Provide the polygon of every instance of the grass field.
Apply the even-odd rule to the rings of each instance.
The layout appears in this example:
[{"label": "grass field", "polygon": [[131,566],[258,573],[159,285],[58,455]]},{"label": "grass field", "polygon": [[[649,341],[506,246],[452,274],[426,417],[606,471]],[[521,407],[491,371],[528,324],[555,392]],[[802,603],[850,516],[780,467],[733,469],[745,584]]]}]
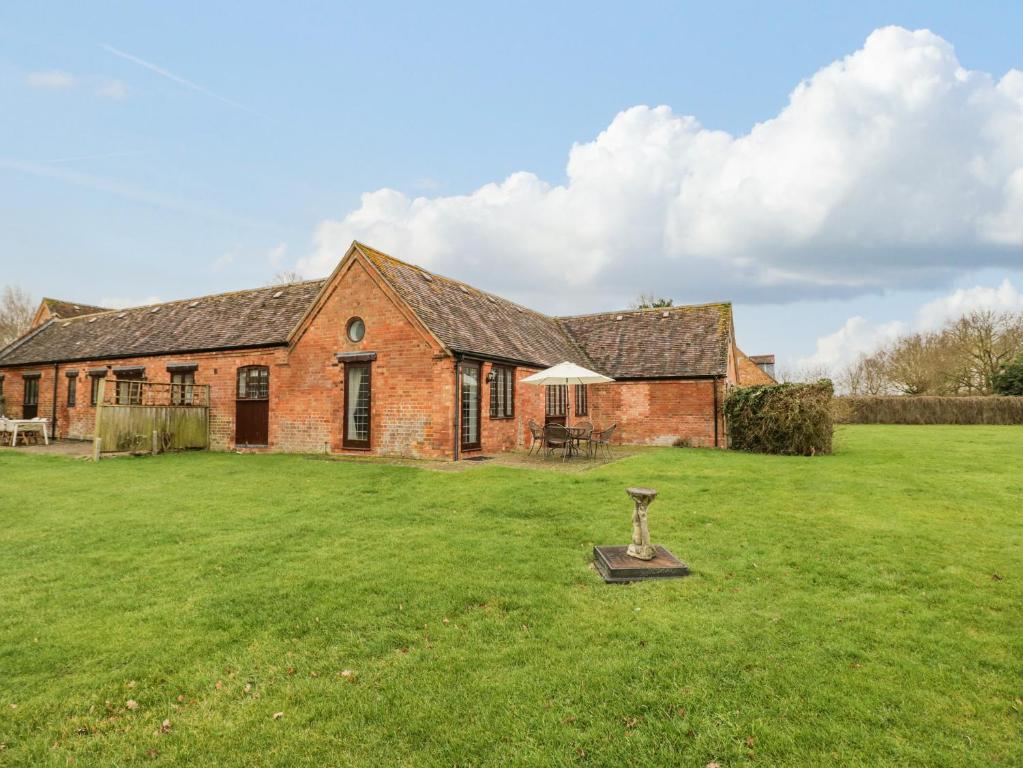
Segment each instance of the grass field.
[{"label": "grass field", "polygon": [[[598,766],[979,766],[1023,764],[1023,427],[840,427],[836,455],[805,460],[668,447],[580,474],[483,466],[459,473],[291,456],[190,454],[100,462],[0,453],[0,765]],[[627,543],[631,504],[623,489],[634,484],[653,485],[661,494],[650,510],[652,535],[689,563],[695,574],[682,581],[605,586],[589,566],[593,544]]]}]

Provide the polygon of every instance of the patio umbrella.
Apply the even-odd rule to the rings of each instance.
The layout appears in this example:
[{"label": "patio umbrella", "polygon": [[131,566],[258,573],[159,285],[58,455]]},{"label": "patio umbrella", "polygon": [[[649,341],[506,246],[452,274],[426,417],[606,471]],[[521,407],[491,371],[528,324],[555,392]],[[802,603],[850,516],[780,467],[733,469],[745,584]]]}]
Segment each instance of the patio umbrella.
[{"label": "patio umbrella", "polygon": [[538,372],[522,379],[522,382],[539,385],[578,384],[582,385],[611,382],[615,380],[570,362],[566,361],[544,370]]}]

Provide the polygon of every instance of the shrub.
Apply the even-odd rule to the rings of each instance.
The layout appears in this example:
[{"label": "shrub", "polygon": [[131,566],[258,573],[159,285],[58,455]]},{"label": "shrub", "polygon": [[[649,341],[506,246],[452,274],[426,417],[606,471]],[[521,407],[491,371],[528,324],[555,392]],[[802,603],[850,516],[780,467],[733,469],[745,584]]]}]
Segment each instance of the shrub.
[{"label": "shrub", "polygon": [[1023,355],[1019,355],[1013,360],[1003,365],[999,371],[992,379],[992,387],[997,394],[1009,396],[1023,396]]},{"label": "shrub", "polygon": [[833,413],[835,422],[873,424],[989,424],[1023,424],[1023,397],[982,396],[973,397],[939,396],[850,396],[836,398]]},{"label": "shrub", "polygon": [[833,386],[828,379],[812,384],[783,384],[733,388],[725,399],[725,413],[728,424],[731,448],[751,452],[810,456],[832,452],[833,424],[832,412]]}]

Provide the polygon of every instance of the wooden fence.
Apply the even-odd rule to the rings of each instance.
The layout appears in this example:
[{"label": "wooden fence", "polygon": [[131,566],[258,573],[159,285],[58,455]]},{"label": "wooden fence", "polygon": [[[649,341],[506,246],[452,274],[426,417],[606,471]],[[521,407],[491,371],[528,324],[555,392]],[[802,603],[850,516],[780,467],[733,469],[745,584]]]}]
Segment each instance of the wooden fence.
[{"label": "wooden fence", "polygon": [[97,440],[97,453],[134,452],[156,453],[169,450],[205,449],[209,447],[209,387],[205,385],[175,385],[137,380],[107,382],[100,380],[98,395],[94,436]]}]

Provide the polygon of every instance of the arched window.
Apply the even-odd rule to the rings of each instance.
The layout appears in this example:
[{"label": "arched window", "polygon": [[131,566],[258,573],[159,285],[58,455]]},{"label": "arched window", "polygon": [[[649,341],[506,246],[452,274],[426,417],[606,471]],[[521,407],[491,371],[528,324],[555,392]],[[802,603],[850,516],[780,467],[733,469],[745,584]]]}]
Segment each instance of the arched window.
[{"label": "arched window", "polygon": [[265,366],[248,366],[237,369],[237,400],[267,400],[269,395],[269,368]]}]

